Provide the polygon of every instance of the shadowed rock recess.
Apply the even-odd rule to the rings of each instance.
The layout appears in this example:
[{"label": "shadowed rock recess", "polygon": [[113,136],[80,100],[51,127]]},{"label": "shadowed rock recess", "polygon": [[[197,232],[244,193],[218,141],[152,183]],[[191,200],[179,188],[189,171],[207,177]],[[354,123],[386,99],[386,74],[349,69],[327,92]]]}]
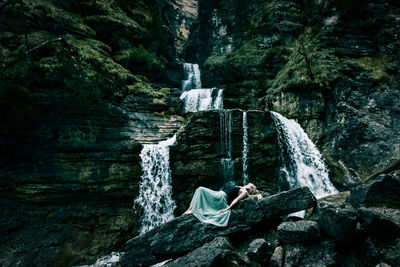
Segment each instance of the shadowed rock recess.
[{"label": "shadowed rock recess", "polygon": [[[400,209],[400,0],[390,0],[83,0],[79,1],[35,0],[0,0],[0,266],[74,266],[94,264],[98,258],[114,252],[125,252],[119,266],[146,266],[166,260],[169,266],[400,266]],[[219,228],[201,223],[192,216],[179,217],[138,237],[143,209],[133,201],[138,197],[143,172],[140,155],[144,144],[156,144],[176,135],[176,142],[169,147],[169,161],[163,171],[171,175],[171,203],[176,202],[175,216],[182,214],[187,207],[196,188],[201,185],[217,191],[228,182],[242,184],[244,175],[263,192],[264,200],[245,199],[234,208],[228,228]],[[271,111],[278,112],[289,119],[296,119],[319,150],[330,171],[329,178],[341,193],[317,200],[304,188],[281,192],[279,145]],[[203,88],[216,88],[225,109],[184,113],[181,99],[184,63],[198,64]],[[306,216],[302,219],[288,214],[304,209]],[[229,165],[223,161],[230,145]],[[245,145],[244,120],[247,124]],[[231,122],[229,133],[226,127]]]}]

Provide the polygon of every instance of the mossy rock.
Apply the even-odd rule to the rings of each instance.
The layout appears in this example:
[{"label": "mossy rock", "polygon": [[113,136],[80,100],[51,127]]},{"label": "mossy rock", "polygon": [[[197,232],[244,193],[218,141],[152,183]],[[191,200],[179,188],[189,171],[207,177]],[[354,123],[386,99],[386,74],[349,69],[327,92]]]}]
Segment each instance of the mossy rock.
[{"label": "mossy rock", "polygon": [[[279,91],[296,91],[300,90],[304,91],[316,89],[329,89],[330,84],[340,76],[340,72],[341,64],[339,60],[335,55],[335,51],[332,49],[321,48],[313,42],[312,37],[306,36],[296,42],[289,50],[291,53],[288,59],[288,61],[279,72],[275,78],[270,84],[270,90]],[[307,72],[307,67],[305,58],[299,51],[306,54],[307,57],[310,62],[310,67],[312,72],[313,78]]]},{"label": "mossy rock", "polygon": [[97,40],[93,39],[84,39],[80,40],[73,37],[69,35],[66,39],[68,44],[77,50],[77,51],[82,57],[86,62],[100,66],[108,72],[114,76],[122,83],[127,84],[131,83],[134,79],[133,74],[128,70],[119,64],[114,61],[110,56],[111,48],[105,44]]},{"label": "mossy rock", "polygon": [[168,62],[163,57],[159,57],[154,53],[148,51],[141,45],[133,48],[122,50],[117,52],[114,56],[115,61],[119,63],[129,69],[134,73],[139,74],[143,74],[147,75],[152,76],[156,75],[165,70],[165,64]]},{"label": "mossy rock", "polygon": [[44,29],[55,34],[59,34],[60,30],[64,33],[72,33],[79,36],[92,37],[96,34],[89,26],[87,26],[79,16],[69,12],[54,5],[51,1],[39,0],[24,0],[23,3],[24,12],[23,13],[26,20],[26,24],[29,25],[29,29]]},{"label": "mossy rock", "polygon": [[119,12],[111,12],[106,15],[97,15],[89,16],[85,18],[85,22],[96,30],[97,36],[103,41],[108,43],[114,49],[123,49],[131,47],[136,41],[143,39],[146,35],[148,31],[132,19],[127,16],[123,11]]}]

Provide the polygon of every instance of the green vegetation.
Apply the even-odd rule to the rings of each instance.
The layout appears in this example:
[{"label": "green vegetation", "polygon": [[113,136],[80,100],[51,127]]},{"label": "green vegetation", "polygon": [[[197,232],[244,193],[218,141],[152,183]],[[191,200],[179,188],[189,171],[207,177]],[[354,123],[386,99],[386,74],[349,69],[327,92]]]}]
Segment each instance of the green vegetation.
[{"label": "green vegetation", "polygon": [[21,52],[17,59],[12,65],[5,68],[0,72],[0,98],[3,100],[2,107],[8,118],[31,115],[38,115],[40,111],[39,105],[44,101],[57,100],[51,105],[61,105],[68,104],[71,108],[89,110],[103,107],[105,100],[111,98],[114,92],[121,88],[121,84],[115,80],[113,76],[100,65],[91,65],[87,64],[82,56],[72,47],[63,47],[57,51],[56,57],[44,58],[38,61],[32,60],[30,55]]},{"label": "green vegetation", "polygon": [[385,71],[385,64],[388,60],[382,57],[363,57],[361,58],[360,58],[355,61],[357,65],[363,68],[369,72],[370,74],[370,78],[377,81],[385,81],[389,80],[389,76]]},{"label": "green vegetation", "polygon": [[[335,55],[335,51],[332,49],[320,48],[315,42],[312,34],[306,32],[289,49],[291,53],[286,64],[279,72],[273,81],[271,81],[271,90],[282,91],[306,91],[315,89],[324,90],[330,87],[330,84],[338,78],[340,74],[340,64],[339,60]],[[307,73],[307,69],[305,57],[300,53],[304,53],[307,57],[310,63],[310,68],[312,72],[312,77]]]},{"label": "green vegetation", "polygon": [[115,61],[126,67],[134,73],[141,74],[154,75],[164,70],[165,69],[166,59],[162,58],[161,60],[155,55],[157,54],[147,51],[142,45],[132,48],[119,51],[114,57]]}]

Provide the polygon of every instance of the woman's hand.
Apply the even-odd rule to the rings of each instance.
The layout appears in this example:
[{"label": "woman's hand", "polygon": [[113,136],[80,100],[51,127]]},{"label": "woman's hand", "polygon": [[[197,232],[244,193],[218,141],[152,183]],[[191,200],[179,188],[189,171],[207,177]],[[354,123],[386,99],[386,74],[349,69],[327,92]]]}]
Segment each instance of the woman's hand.
[{"label": "woman's hand", "polygon": [[230,208],[229,207],[220,211],[220,214],[227,212]]}]

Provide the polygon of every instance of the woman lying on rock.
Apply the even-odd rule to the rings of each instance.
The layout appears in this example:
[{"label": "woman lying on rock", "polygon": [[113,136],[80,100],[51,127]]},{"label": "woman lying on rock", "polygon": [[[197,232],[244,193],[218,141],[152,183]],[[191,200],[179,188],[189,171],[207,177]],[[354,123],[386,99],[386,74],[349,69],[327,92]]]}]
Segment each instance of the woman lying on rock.
[{"label": "woman lying on rock", "polygon": [[[231,208],[239,201],[248,197],[256,197],[259,201],[262,197],[254,184],[250,183],[244,186],[232,186],[224,190],[216,191],[203,187],[197,188],[193,197],[189,209],[182,215],[188,214],[192,214],[198,218],[201,222],[213,224],[219,226],[227,226],[231,212]],[[228,201],[231,202],[228,206]]]}]

